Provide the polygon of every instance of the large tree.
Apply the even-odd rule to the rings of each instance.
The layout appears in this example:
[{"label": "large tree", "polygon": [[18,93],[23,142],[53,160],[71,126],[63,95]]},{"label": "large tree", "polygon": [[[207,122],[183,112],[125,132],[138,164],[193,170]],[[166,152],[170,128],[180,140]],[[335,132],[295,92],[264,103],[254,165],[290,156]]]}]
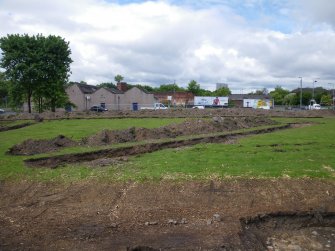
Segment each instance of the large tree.
[{"label": "large tree", "polygon": [[197,96],[199,95],[201,91],[200,84],[198,84],[195,80],[191,80],[188,84],[187,89],[188,91],[193,93],[193,94]]},{"label": "large tree", "polygon": [[270,94],[271,96],[274,100],[275,105],[282,105],[284,104],[283,100],[284,102],[284,97],[290,93],[289,91],[284,89],[280,86],[276,86],[274,91],[271,91]]},{"label": "large tree", "polygon": [[155,92],[170,92],[181,91],[185,91],[185,89],[181,87],[180,88],[177,84],[173,83],[175,84],[166,84],[160,85],[157,89],[156,87]]},{"label": "large tree", "polygon": [[231,92],[229,88],[227,87],[222,87],[218,89],[213,92],[213,95],[216,96],[227,96],[231,94]]},{"label": "large tree", "polygon": [[9,92],[9,85],[8,81],[6,81],[4,73],[0,72],[0,107],[2,106],[6,106],[7,104]]},{"label": "large tree", "polygon": [[28,105],[28,111],[31,112],[31,103],[33,99],[38,106],[40,112],[46,109],[50,109],[54,112],[56,107],[63,107],[67,101],[67,97],[65,91],[65,86],[68,80],[70,69],[70,65],[72,61],[70,57],[71,52],[69,47],[69,43],[60,37],[51,35],[47,37],[40,35],[34,36],[14,34],[16,35],[8,35],[0,39],[0,47],[2,51],[2,57],[0,62],[0,66],[5,69],[5,73],[11,84],[11,93],[12,99],[17,105],[22,104],[25,99]]}]

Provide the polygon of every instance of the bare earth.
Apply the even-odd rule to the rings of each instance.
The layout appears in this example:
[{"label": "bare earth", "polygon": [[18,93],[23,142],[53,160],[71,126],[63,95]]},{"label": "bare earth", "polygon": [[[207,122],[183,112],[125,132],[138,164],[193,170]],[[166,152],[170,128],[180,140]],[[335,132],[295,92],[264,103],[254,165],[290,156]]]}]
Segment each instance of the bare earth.
[{"label": "bare earth", "polygon": [[315,179],[268,179],[264,180],[254,179],[229,179],[222,181],[192,181],[182,182],[162,181],[158,183],[100,183],[91,181],[68,184],[21,182],[0,182],[0,250],[335,250],[335,213],[335,182]]}]

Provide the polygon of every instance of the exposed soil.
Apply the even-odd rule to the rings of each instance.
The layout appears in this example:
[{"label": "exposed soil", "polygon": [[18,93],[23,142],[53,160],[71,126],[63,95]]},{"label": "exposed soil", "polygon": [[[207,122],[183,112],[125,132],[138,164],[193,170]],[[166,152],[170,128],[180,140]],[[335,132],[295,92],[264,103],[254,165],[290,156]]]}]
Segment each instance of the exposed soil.
[{"label": "exposed soil", "polygon": [[260,126],[271,125],[276,123],[268,118],[258,117],[215,117],[210,120],[200,119],[189,119],[182,123],[178,123],[165,126],[158,128],[149,129],[145,128],[136,128],[134,127],[123,130],[104,130],[96,134],[83,139],[79,142],[76,142],[62,135],[50,140],[37,140],[29,139],[21,143],[16,145],[9,149],[8,153],[14,155],[32,155],[41,153],[45,153],[57,150],[61,148],[79,145],[97,146],[128,142],[141,141],[153,139],[169,138],[173,138],[180,136],[195,135],[229,131]]},{"label": "exposed soil", "polygon": [[222,143],[226,142],[230,143],[234,139],[245,136],[250,135],[272,132],[278,130],[286,129],[290,127],[290,125],[281,125],[283,126],[270,127],[268,128],[242,132],[237,132],[228,134],[211,136],[202,136],[194,138],[189,139],[175,140],[153,143],[149,143],[126,147],[106,149],[96,151],[81,153],[69,154],[38,158],[28,159],[24,160],[25,164],[29,167],[40,168],[56,168],[65,164],[85,162],[103,158],[112,158],[143,154],[152,152],[168,148],[174,148],[193,145],[201,143]]},{"label": "exposed soil", "polygon": [[7,125],[1,126],[0,124],[0,132],[12,130],[23,128],[34,124],[35,123],[29,122],[25,123],[23,123],[15,125],[9,126],[5,126]]},{"label": "exposed soil", "polygon": [[282,212],[260,215],[253,218],[241,218],[242,231],[240,234],[241,240],[243,245],[246,250],[327,250],[333,250],[335,247],[335,212],[325,212],[316,211],[312,212]]},{"label": "exposed soil", "polygon": [[162,181],[158,183],[105,183],[89,181],[67,184],[22,182],[0,182],[0,250],[158,250],[334,250],[335,218],[335,181],[308,179],[297,180],[285,179],[233,179],[221,181],[196,181],[180,182]]},{"label": "exposed soil", "polygon": [[274,121],[268,118],[260,117],[214,117],[210,120],[200,119],[189,119],[181,123],[177,123],[153,129],[141,128],[137,128],[133,127],[125,130],[104,130],[94,135],[82,140],[85,144],[92,145],[100,145],[118,143],[140,141],[148,140],[152,139],[171,138],[182,136],[206,134],[236,130],[247,128],[276,124]]},{"label": "exposed soil", "polygon": [[[38,115],[39,118],[47,120],[62,119],[103,118],[155,118],[178,117],[188,118],[193,117],[193,118],[214,117],[225,117],[230,116],[234,117],[239,116],[246,117],[244,116],[275,117],[324,117],[335,116],[335,111],[333,110],[291,110],[267,110],[259,109],[237,108],[224,108],[222,109],[180,109],[158,110],[156,111],[152,110],[130,111],[121,111],[95,112],[46,112]],[[5,115],[1,118],[5,120],[28,119],[32,120],[36,118],[36,114],[21,113],[17,115]]]},{"label": "exposed soil", "polygon": [[30,155],[44,153],[58,150],[62,148],[67,147],[78,145],[79,144],[75,141],[70,139],[62,135],[57,136],[57,137],[50,140],[37,140],[29,139],[19,144],[15,145],[8,150],[8,154],[17,155]]}]

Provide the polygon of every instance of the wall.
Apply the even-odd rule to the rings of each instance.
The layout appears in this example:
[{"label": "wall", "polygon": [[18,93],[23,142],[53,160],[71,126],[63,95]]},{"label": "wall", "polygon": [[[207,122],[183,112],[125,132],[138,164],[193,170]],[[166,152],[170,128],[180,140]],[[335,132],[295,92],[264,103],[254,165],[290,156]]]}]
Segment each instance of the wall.
[{"label": "wall", "polygon": [[134,87],[125,92],[125,96],[123,109],[130,110],[132,110],[132,103],[138,103],[139,107],[144,106],[152,106],[156,101],[153,94],[148,94],[136,87]]},{"label": "wall", "polygon": [[88,95],[91,99],[92,94],[83,94],[77,85],[72,85],[66,89],[66,92],[68,95],[71,103],[75,104],[78,107],[73,107],[72,110],[75,111],[85,111],[87,107],[88,110],[91,106],[91,100],[86,98]]},{"label": "wall", "polygon": [[122,105],[124,102],[124,94],[116,94],[107,90],[104,88],[100,88],[93,94],[92,95],[92,105],[100,105],[101,103],[105,103],[105,107],[109,110],[122,110]]}]

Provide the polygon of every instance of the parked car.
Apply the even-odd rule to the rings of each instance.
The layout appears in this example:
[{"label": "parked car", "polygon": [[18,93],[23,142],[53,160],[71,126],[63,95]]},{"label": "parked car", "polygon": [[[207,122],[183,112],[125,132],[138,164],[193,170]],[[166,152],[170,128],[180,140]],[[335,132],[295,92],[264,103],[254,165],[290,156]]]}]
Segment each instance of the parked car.
[{"label": "parked car", "polygon": [[142,110],[161,110],[163,109],[164,110],[169,108],[163,105],[165,104],[159,103],[155,103],[151,106],[144,106],[139,108]]},{"label": "parked car", "polygon": [[102,112],[107,111],[108,111],[108,109],[100,106],[92,106],[90,109],[90,111]]},{"label": "parked car", "polygon": [[0,109],[0,114],[5,113],[5,110],[4,109]]}]

